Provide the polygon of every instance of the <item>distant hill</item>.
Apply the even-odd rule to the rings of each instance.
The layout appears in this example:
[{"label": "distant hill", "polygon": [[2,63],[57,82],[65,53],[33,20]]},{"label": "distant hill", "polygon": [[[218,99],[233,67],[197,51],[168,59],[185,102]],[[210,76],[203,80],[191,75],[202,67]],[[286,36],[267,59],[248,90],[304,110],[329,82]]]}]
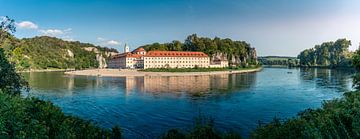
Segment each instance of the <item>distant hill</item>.
[{"label": "distant hill", "polygon": [[228,60],[230,65],[244,66],[251,65],[257,65],[257,54],[255,48],[252,48],[248,42],[242,41],[234,41],[228,38],[223,39],[216,37],[212,39],[205,37],[198,37],[195,33],[187,37],[183,43],[177,40],[167,43],[159,44],[161,43],[155,43],[142,46],[146,51],[153,50],[181,51],[200,51],[205,53],[209,55],[211,59],[220,59],[224,60],[224,59]]},{"label": "distant hill", "polygon": [[265,65],[269,65],[273,66],[275,65],[288,66],[299,66],[299,59],[298,61],[297,57],[280,56],[261,56],[263,57],[258,57],[258,60],[260,64]]},{"label": "distant hill", "polygon": [[111,49],[93,45],[88,43],[81,43],[77,41],[74,42],[66,41],[53,37],[44,36],[31,38],[18,39],[13,36],[9,34],[6,34],[7,37],[0,42],[0,48],[4,49],[9,61],[15,63],[17,70],[30,70],[53,69],[74,69],[97,68],[102,68],[106,66],[106,59],[111,55],[118,52],[114,49]]}]

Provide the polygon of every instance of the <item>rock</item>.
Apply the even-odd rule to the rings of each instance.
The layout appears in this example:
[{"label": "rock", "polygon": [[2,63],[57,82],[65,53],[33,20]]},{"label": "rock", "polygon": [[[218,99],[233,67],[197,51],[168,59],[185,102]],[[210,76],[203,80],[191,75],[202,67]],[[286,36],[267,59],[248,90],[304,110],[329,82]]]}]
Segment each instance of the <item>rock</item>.
[{"label": "rock", "polygon": [[106,59],[104,58],[102,54],[98,54],[97,53],[96,58],[99,64],[99,67],[98,68],[102,69],[107,67]]},{"label": "rock", "polygon": [[67,49],[68,56],[72,58],[74,58],[74,54],[71,50]]},{"label": "rock", "polygon": [[107,64],[106,57],[108,57],[118,54],[114,52],[104,52],[104,56],[97,48],[93,47],[85,47],[84,50],[89,51],[91,51],[95,53],[96,55],[96,60],[98,61],[99,65],[98,69],[99,68],[102,69],[107,67]]},{"label": "rock", "polygon": [[255,48],[250,48],[245,55],[231,55],[224,53],[220,52],[216,52],[216,53],[210,56],[211,61],[216,60],[228,60],[230,65],[240,65],[244,63],[245,64],[249,64],[246,62],[250,62],[253,61],[257,64],[258,63],[257,59],[257,55],[256,50]]}]

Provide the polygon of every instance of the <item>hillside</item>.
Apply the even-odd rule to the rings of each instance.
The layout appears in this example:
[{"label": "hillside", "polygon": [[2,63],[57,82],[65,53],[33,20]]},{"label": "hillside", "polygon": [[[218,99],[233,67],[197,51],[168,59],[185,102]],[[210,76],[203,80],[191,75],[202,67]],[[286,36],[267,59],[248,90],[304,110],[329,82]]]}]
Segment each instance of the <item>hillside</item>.
[{"label": "hillside", "polygon": [[146,51],[153,50],[181,51],[200,51],[205,53],[209,55],[211,59],[227,59],[230,65],[236,65],[240,66],[255,65],[257,64],[257,56],[255,48],[250,47],[250,44],[244,41],[234,41],[227,38],[223,39],[216,37],[214,39],[203,37],[199,37],[195,34],[194,34],[187,37],[183,44],[181,41],[176,40],[170,43],[163,43],[165,44],[155,43],[151,44],[142,46]]},{"label": "hillside", "polygon": [[17,70],[30,70],[53,69],[75,69],[96,68],[100,67],[101,68],[106,67],[106,59],[115,52],[118,52],[114,49],[111,49],[97,46],[87,43],[81,43],[77,41],[74,42],[66,41],[53,37],[44,36],[31,38],[18,39],[11,35],[7,34],[6,33],[6,37],[0,42],[0,48],[4,49],[8,59],[15,64]]}]

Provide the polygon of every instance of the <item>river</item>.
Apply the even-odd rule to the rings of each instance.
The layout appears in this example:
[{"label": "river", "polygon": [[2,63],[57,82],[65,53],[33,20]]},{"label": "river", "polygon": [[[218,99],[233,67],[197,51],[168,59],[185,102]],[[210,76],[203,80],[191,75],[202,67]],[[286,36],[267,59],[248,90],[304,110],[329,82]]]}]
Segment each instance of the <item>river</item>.
[{"label": "river", "polygon": [[61,72],[45,72],[23,73],[31,87],[31,91],[23,94],[51,101],[62,109],[66,114],[78,116],[91,121],[103,127],[109,128],[118,124],[122,129],[125,138],[156,138],[169,129],[176,128],[186,131],[194,124],[194,118],[201,114],[213,119],[218,130],[223,131],[237,131],[245,137],[258,125],[259,121],[266,123],[272,120],[275,116],[281,118],[289,118],[295,116],[298,112],[307,108],[319,108],[323,101],[341,97],[344,92],[351,91],[353,70],[312,69],[264,68],[261,72],[254,73],[202,76],[168,77],[95,77],[66,75]]}]

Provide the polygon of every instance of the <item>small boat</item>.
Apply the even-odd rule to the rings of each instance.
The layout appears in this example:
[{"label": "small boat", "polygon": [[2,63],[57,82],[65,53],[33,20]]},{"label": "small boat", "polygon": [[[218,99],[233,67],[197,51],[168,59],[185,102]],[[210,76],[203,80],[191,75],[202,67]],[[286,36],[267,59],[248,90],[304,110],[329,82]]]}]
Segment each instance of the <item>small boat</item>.
[{"label": "small boat", "polygon": [[288,74],[292,74],[292,72],[287,72]]}]

